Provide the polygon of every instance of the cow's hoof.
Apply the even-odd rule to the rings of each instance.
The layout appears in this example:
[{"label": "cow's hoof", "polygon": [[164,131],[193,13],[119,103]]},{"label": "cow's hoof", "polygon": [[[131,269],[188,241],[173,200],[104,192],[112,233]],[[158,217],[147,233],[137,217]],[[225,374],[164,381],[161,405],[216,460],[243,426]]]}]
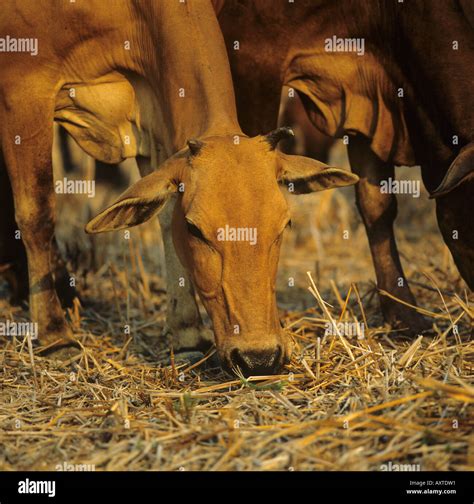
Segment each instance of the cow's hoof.
[{"label": "cow's hoof", "polygon": [[202,352],[207,352],[214,344],[214,335],[211,329],[200,326],[202,327],[187,327],[171,333],[169,330],[165,330],[169,346],[172,346],[174,352],[180,352],[193,350],[194,351],[198,350]]},{"label": "cow's hoof", "polygon": [[57,352],[61,349],[81,349],[71,330],[65,323],[58,323],[54,330],[39,331],[39,342],[40,346],[37,352],[43,355],[51,355],[55,352]]},{"label": "cow's hoof", "polygon": [[398,331],[403,335],[412,336],[420,335],[429,331],[432,329],[432,323],[422,315],[411,309],[398,309],[390,312],[390,316],[386,317],[387,322],[391,325],[392,328]]}]

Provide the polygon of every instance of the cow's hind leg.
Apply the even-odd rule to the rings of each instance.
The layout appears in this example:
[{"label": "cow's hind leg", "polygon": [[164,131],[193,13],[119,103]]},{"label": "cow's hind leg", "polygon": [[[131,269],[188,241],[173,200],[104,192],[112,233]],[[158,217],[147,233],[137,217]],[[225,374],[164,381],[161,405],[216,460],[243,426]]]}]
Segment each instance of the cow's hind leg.
[{"label": "cow's hind leg", "polygon": [[[394,235],[393,226],[397,213],[397,204],[396,197],[392,194],[381,192],[381,181],[390,178],[394,179],[394,166],[381,161],[371,150],[367,138],[359,136],[351,138],[348,151],[352,170],[361,178],[355,188],[357,205],[365,226],[377,279],[378,288],[386,291],[398,298],[412,305],[416,305],[415,299],[409,287],[402,268]],[[429,328],[428,322],[416,311],[382,294],[380,298],[382,312],[386,321],[395,327],[403,328],[408,332],[414,334]]]},{"label": "cow's hind leg", "polygon": [[2,147],[9,177],[12,185],[16,219],[26,251],[28,264],[30,313],[32,321],[38,323],[38,336],[41,343],[56,346],[71,344],[75,340],[65,318],[56,292],[51,264],[54,230],[55,195],[53,188],[52,157],[54,90],[45,91],[48,85],[38,77],[31,80],[25,80],[26,89],[15,88],[8,97],[8,106],[4,112],[5,121],[3,126]]}]

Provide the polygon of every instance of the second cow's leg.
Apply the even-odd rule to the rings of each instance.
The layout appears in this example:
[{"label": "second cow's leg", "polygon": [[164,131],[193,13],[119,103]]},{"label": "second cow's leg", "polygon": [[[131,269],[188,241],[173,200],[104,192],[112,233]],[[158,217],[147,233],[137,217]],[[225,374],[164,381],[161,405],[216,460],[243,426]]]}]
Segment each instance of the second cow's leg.
[{"label": "second cow's leg", "polygon": [[196,349],[207,350],[214,342],[212,331],[204,327],[202,321],[197,304],[193,284],[188,274],[180,262],[175,250],[172,237],[172,215],[176,199],[174,196],[167,204],[163,211],[159,214],[159,218],[163,239],[166,267],[168,304],[167,309],[167,331],[171,337],[171,342],[174,350]]},{"label": "second cow's leg", "polygon": [[[380,182],[389,178],[394,178],[394,165],[384,163],[371,151],[368,141],[363,137],[355,137],[350,140],[348,152],[352,170],[361,178],[355,188],[357,205],[365,226],[367,234],[376,275],[378,288],[388,292],[412,305],[417,305],[406,279],[401,264],[394,234],[393,226],[397,213],[397,203],[395,195],[381,192]],[[381,307],[385,320],[394,326],[407,329],[411,333],[416,333],[428,328],[427,321],[416,311],[386,296],[380,295]]]},{"label": "second cow's leg", "polygon": [[[13,192],[16,219],[26,251],[28,264],[30,313],[32,321],[38,323],[38,336],[42,344],[64,345],[72,343],[74,339],[63,313],[55,288],[51,262],[53,246],[55,199],[51,156],[53,136],[54,87],[49,93],[39,78],[28,80],[25,76],[24,83],[26,89],[16,88],[9,97],[9,108],[3,111],[4,121],[2,135],[2,148]],[[34,97],[31,102],[24,97]]]},{"label": "second cow's leg", "polygon": [[[191,279],[179,260],[174,247],[172,235],[172,218],[176,197],[170,199],[159,215],[159,219],[163,240],[166,270],[167,296],[167,313],[165,333],[169,338],[174,351],[193,350],[193,349],[206,350],[214,344],[214,339],[212,331],[204,327],[199,311],[193,286]],[[150,159],[139,156],[137,160],[140,173],[143,177],[151,172]]]}]

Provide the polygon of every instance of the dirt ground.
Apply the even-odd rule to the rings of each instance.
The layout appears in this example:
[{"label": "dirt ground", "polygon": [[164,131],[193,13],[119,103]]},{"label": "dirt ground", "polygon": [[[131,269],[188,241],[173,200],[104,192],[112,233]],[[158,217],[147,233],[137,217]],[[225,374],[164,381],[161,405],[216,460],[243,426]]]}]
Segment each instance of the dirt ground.
[{"label": "dirt ground", "polygon": [[[290,198],[293,226],[286,236],[282,251],[277,286],[282,321],[294,343],[293,360],[283,374],[257,380],[232,377],[221,371],[212,352],[205,356],[171,356],[162,334],[166,306],[163,255],[157,221],[132,230],[130,241],[119,233],[88,239],[82,230],[88,215],[94,213],[86,197],[59,196],[58,233],[82,298],[68,314],[82,348],[81,354],[62,361],[40,357],[23,339],[3,339],[0,350],[0,470],[474,470],[474,343],[472,339],[473,298],[462,281],[436,227],[433,204],[423,192],[420,198],[400,196],[396,232],[403,263],[421,312],[434,323],[432,332],[419,337],[406,338],[383,324],[376,293],[373,270],[365,232],[354,205],[352,188]],[[27,311],[9,305],[7,287],[0,283],[0,319],[26,320]],[[365,333],[351,336],[325,334],[328,321],[364,324]],[[398,177],[413,176],[417,169],[399,169]],[[101,204],[114,197],[107,188]]]}]

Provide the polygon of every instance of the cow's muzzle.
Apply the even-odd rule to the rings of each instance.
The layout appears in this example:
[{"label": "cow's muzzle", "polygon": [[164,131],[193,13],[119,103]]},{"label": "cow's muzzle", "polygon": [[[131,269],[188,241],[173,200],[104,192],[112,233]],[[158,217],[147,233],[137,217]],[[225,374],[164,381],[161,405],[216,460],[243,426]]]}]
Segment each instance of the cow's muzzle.
[{"label": "cow's muzzle", "polygon": [[279,372],[288,359],[281,345],[277,345],[272,348],[259,348],[244,349],[237,347],[229,349],[224,356],[223,361],[223,366],[227,371],[235,373],[240,371],[245,377],[252,376],[271,375]]}]

